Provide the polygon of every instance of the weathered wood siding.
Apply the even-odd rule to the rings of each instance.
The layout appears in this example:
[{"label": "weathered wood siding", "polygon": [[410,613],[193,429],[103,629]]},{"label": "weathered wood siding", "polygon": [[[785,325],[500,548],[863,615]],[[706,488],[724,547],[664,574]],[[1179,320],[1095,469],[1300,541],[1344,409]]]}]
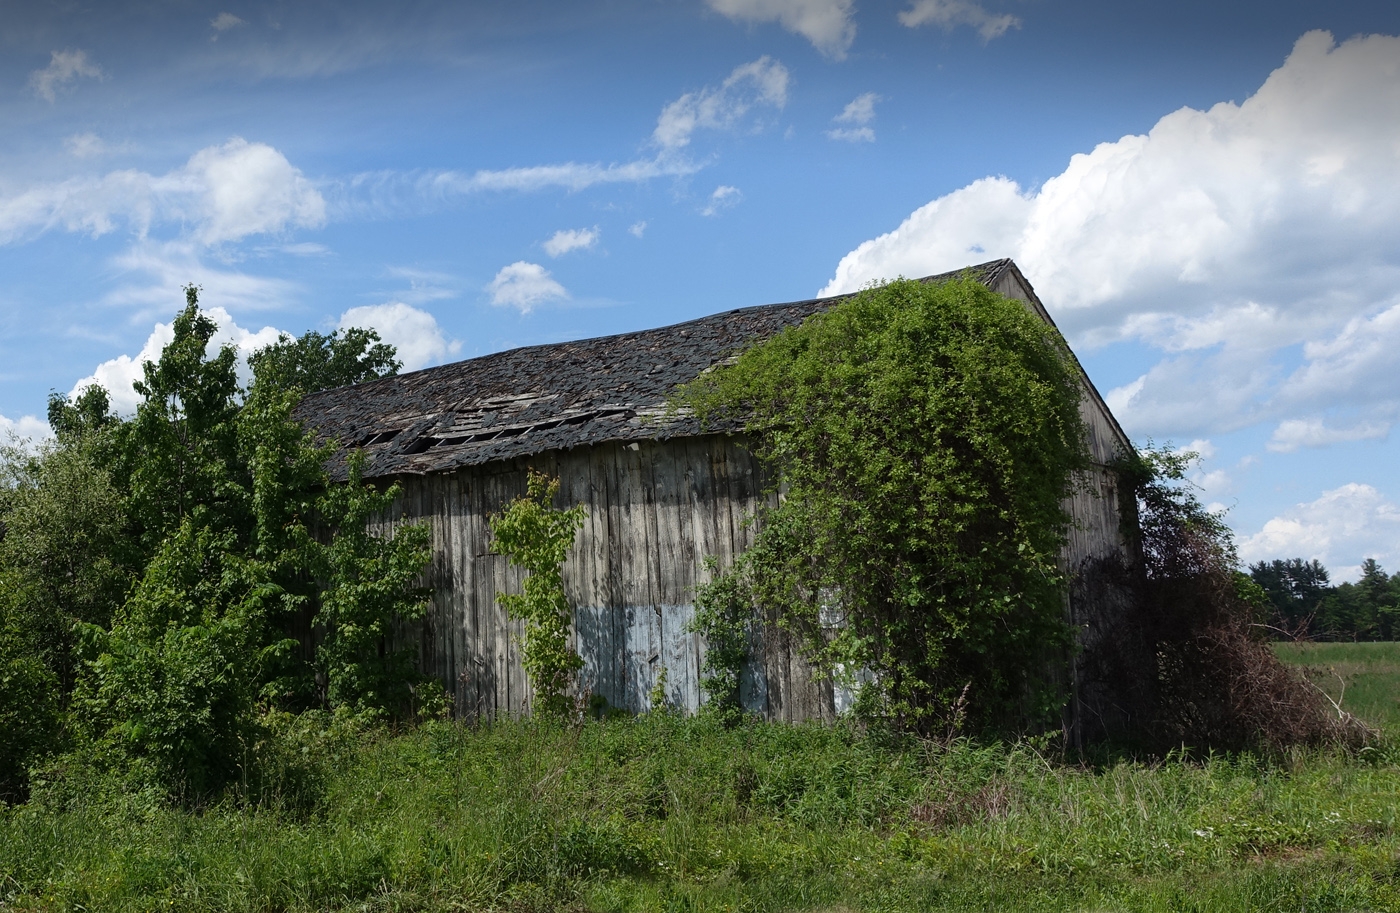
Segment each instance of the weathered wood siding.
[{"label": "weathered wood siding", "polygon": [[[435,593],[428,618],[399,635],[419,642],[423,670],[443,681],[462,716],[473,718],[526,713],[530,694],[519,656],[520,623],[510,620],[496,602],[497,592],[519,590],[522,575],[504,557],[490,553],[489,516],[523,493],[529,468],[560,478],[559,504],[585,504],[588,516],[564,567],[565,587],[575,613],[576,646],[585,663],[580,686],[617,707],[645,711],[661,669],[666,669],[668,701],[693,712],[699,705],[704,644],[686,629],[693,617],[695,586],[709,579],[703,559],[713,555],[724,568],[752,542],[753,532],[744,521],[759,505],[763,487],[756,462],[737,442],[722,435],[668,441],[608,444],[476,467],[454,473],[402,478],[403,494],[393,512],[393,522],[429,522],[433,530],[433,557],[427,581]],[[743,677],[742,694],[748,707],[776,719],[804,719],[831,715],[831,689],[815,683],[783,637],[768,637]]]},{"label": "weathered wood siding", "polygon": [[[427,581],[435,593],[428,617],[399,635],[419,645],[422,668],[443,682],[464,718],[485,718],[529,712],[529,689],[519,658],[520,623],[510,620],[496,602],[497,592],[519,590],[522,575],[505,558],[491,553],[487,518],[523,492],[530,468],[560,478],[559,505],[582,503],[589,514],[564,567],[565,587],[575,611],[576,647],[585,662],[580,686],[615,707],[644,711],[661,669],[666,669],[668,701],[691,712],[699,706],[704,644],[686,629],[693,616],[695,587],[708,579],[704,558],[714,555],[723,569],[752,542],[754,530],[745,523],[762,501],[764,484],[756,460],[732,437],[714,435],[665,441],[606,444],[440,474],[407,477],[391,522],[429,522],[432,528],[433,556]],[[843,696],[816,679],[785,632],[772,628],[764,631],[741,681],[744,706],[774,720],[832,718]],[[1063,557],[1067,568],[1119,548],[1118,511],[1111,477],[1100,471],[1089,473],[1069,504],[1076,519]]]}]

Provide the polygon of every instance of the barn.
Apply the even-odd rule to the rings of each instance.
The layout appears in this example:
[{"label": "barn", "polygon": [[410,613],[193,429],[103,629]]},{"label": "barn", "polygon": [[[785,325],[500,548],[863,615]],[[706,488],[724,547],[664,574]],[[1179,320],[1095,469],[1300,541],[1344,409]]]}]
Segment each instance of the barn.
[{"label": "barn", "polygon": [[[400,482],[403,492],[386,524],[427,522],[432,529],[431,607],[425,620],[400,634],[417,645],[423,670],[443,681],[460,716],[475,720],[528,712],[531,694],[518,655],[521,626],[504,615],[495,594],[519,588],[519,573],[491,549],[487,517],[524,492],[530,468],[560,479],[560,504],[584,504],[588,517],[563,570],[568,597],[575,610],[575,645],[584,662],[579,687],[621,709],[646,710],[662,670],[669,703],[692,711],[700,705],[704,642],[689,629],[696,585],[707,580],[706,557],[725,567],[752,542],[753,529],[744,522],[766,497],[763,473],[735,428],[702,430],[692,418],[667,414],[667,394],[711,366],[841,300],[829,298],[732,310],[667,327],[572,342],[521,348],[307,396],[297,416],[321,438],[342,445],[331,467],[342,476],[350,448],[366,451],[365,478]],[[1073,525],[1061,556],[1064,567],[1076,574],[1065,608],[1083,640],[1072,683],[1071,716],[1104,714],[1112,700],[1079,679],[1116,612],[1112,591],[1090,579],[1098,565],[1132,555],[1112,460],[1131,445],[1087,375],[1083,377],[1083,412],[1093,466],[1070,500]],[[774,720],[827,719],[839,713],[849,695],[814,673],[779,629],[760,631],[741,680],[744,706]],[[1000,259],[926,281],[967,274],[1054,323],[1015,263]]]}]

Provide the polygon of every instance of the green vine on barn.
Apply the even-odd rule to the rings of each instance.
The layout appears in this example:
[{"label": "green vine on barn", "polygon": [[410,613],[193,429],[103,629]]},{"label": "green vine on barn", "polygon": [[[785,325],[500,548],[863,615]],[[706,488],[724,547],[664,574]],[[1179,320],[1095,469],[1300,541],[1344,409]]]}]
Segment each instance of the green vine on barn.
[{"label": "green vine on barn", "polygon": [[[1070,520],[1062,505],[1077,471],[1087,466],[1079,371],[1060,335],[1015,300],[1002,297],[969,277],[938,284],[901,280],[873,287],[742,353],[734,363],[706,373],[681,389],[676,404],[693,409],[706,427],[738,419],[781,499],[759,513],[755,545],[701,593],[700,631],[733,648],[738,630],[754,612],[769,613],[800,638],[809,657],[828,671],[867,674],[857,709],[921,732],[939,729],[965,692],[969,723],[984,730],[1019,731],[1049,721],[1063,697],[1053,666],[1067,657],[1071,636],[1063,614],[1064,579],[1056,564]],[[708,671],[712,698],[734,706],[741,653],[719,649]]]},{"label": "green vine on barn", "polygon": [[560,511],[552,506],[559,489],[558,480],[530,471],[526,495],[510,502],[502,513],[492,516],[489,521],[493,537],[492,550],[508,557],[512,565],[521,567],[528,572],[520,594],[498,593],[498,599],[511,617],[525,620],[525,636],[522,648],[522,664],[534,690],[536,713],[565,719],[575,711],[569,694],[575,673],[583,666],[580,656],[568,645],[573,613],[566,598],[562,578],[562,564],[587,514],[581,504]]}]

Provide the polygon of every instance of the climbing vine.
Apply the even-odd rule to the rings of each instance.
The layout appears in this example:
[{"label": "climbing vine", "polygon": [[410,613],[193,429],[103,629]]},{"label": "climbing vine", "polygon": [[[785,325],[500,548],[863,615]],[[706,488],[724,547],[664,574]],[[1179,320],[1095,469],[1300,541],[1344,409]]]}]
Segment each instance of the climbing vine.
[{"label": "climbing vine", "polygon": [[749,582],[745,573],[750,561],[741,555],[739,565],[724,572],[719,571],[715,557],[705,558],[705,568],[712,576],[711,580],[696,588],[696,610],[690,628],[704,638],[705,654],[700,684],[705,700],[704,708],[728,722],[737,722],[742,713],[740,698],[740,677],[747,658],[751,634],[755,621]]},{"label": "climbing vine", "polygon": [[572,616],[562,581],[562,564],[587,514],[581,504],[562,510],[552,507],[560,486],[558,480],[530,471],[526,495],[509,502],[504,511],[489,518],[493,552],[507,556],[512,564],[527,571],[521,594],[498,593],[498,599],[511,617],[525,620],[525,636],[522,648],[522,664],[534,690],[536,712],[561,719],[572,715],[574,708],[569,694],[575,673],[582,667],[581,657],[568,645]]},{"label": "climbing vine", "polygon": [[[1045,674],[1069,644],[1057,558],[1070,520],[1061,506],[1085,457],[1078,370],[1057,332],[1017,303],[968,278],[937,284],[901,280],[867,290],[746,351],[733,363],[704,374],[680,390],[677,400],[708,426],[739,420],[781,499],[758,513],[756,544],[699,596],[701,625],[728,636],[737,620],[761,609],[796,634],[821,668],[865,677],[858,707],[913,729],[933,731],[965,700],[969,722],[984,729],[1020,729],[1047,720],[1060,702],[1055,676]],[[708,673],[717,696],[733,695],[738,670],[725,636]]]}]

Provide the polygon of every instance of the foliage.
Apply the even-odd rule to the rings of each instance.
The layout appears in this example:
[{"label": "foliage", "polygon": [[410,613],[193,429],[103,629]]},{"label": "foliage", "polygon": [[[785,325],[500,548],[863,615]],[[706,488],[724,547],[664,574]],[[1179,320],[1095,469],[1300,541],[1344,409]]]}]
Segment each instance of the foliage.
[{"label": "foliage", "polygon": [[130,513],[149,554],[189,516],[198,526],[243,534],[251,525],[250,478],[238,448],[239,386],[236,373],[237,351],[232,345],[222,345],[212,357],[205,355],[218,326],[198,308],[198,288],[189,285],[186,290],[186,306],[172,322],[173,337],[156,361],[143,364],[143,380],[132,384],[142,398],[133,420],[120,426],[119,474],[128,481]]},{"label": "foliage", "polygon": [[120,494],[103,464],[103,452],[110,443],[102,432],[64,429],[56,442],[43,443],[32,449],[16,446],[0,447],[0,801],[23,797],[28,765],[65,745],[62,719],[80,666],[80,632],[85,625],[108,625],[113,609],[125,596],[133,577]]},{"label": "foliage", "polygon": [[525,620],[525,638],[522,647],[522,664],[533,688],[536,712],[559,719],[573,714],[573,705],[569,694],[575,673],[582,667],[582,660],[568,644],[573,615],[564,590],[561,567],[587,514],[581,504],[563,510],[552,507],[559,490],[559,481],[531,471],[527,483],[527,495],[512,500],[501,513],[488,519],[493,538],[492,549],[526,571],[521,594],[497,594],[501,604],[511,616]]},{"label": "foliage", "polygon": [[56,437],[62,440],[87,437],[97,432],[111,428],[117,424],[117,417],[111,413],[109,392],[97,384],[84,388],[71,402],[65,394],[51,393],[48,401],[47,420]]},{"label": "foliage", "polygon": [[430,557],[428,528],[424,525],[404,526],[387,539],[371,533],[371,520],[385,516],[401,490],[396,484],[380,492],[362,483],[363,451],[350,456],[347,484],[330,488],[320,502],[323,521],[332,534],[329,544],[320,548],[316,564],[317,578],[323,582],[315,621],[324,631],[315,656],[319,682],[324,682],[324,707],[349,706],[360,710],[401,711],[411,705],[413,686],[421,682],[411,647],[388,648],[391,623],[420,619],[427,609],[427,590],[415,585]]},{"label": "foliage", "polygon": [[1400,573],[1390,577],[1373,557],[1362,562],[1360,578],[1354,583],[1345,582],[1334,587],[1325,594],[1319,604],[1315,623],[1310,632],[1321,639],[1338,640],[1400,640]]},{"label": "foliage", "polygon": [[312,330],[297,339],[283,333],[276,342],[257,351],[249,359],[249,364],[260,381],[280,390],[296,389],[305,393],[367,381],[394,374],[402,367],[392,346],[381,342],[376,331],[353,327],[323,335]]},{"label": "foliage", "polygon": [[716,558],[705,559],[705,567],[712,579],[696,588],[695,613],[690,629],[704,637],[705,653],[701,684],[704,699],[703,712],[714,713],[729,722],[737,722],[741,715],[740,689],[742,670],[747,661],[754,628],[758,622],[752,602],[754,583],[742,576],[752,565],[752,559],[741,558],[738,566],[725,573],[719,571]]},{"label": "foliage", "polygon": [[1365,559],[1360,568],[1360,579],[1333,585],[1328,570],[1316,559],[1291,558],[1257,562],[1249,567],[1250,577],[1264,592],[1268,601],[1268,625],[1272,635],[1289,639],[1322,640],[1388,641],[1400,639],[1400,574],[1388,575],[1374,558]]},{"label": "foliage", "polygon": [[1055,565],[1069,520],[1061,505],[1085,456],[1078,373],[1059,334],[1024,308],[969,278],[936,285],[902,280],[868,290],[742,353],[736,362],[705,374],[680,391],[679,404],[693,408],[704,423],[741,419],[781,501],[759,513],[757,543],[730,572],[753,604],[802,636],[810,656],[827,669],[866,670],[874,677],[861,691],[865,710],[926,733],[939,728],[965,690],[976,726],[1013,731],[1044,722],[1060,703],[1055,676],[1046,674],[1069,641],[1062,609],[1064,583]]},{"label": "foliage", "polygon": [[[408,527],[383,540],[368,533],[365,521],[385,509],[395,492],[375,492],[355,475],[347,486],[330,485],[324,466],[332,448],[316,448],[291,414],[302,392],[319,384],[363,380],[397,368],[392,351],[367,330],[284,339],[253,357],[253,388],[241,389],[233,347],[211,349],[217,326],[198,306],[198,289],[191,286],[160,359],[144,364],[137,413],[127,421],[111,414],[107,392],[92,386],[73,399],[55,394],[48,405],[55,439],[34,449],[6,448],[0,458],[0,620],[6,638],[0,648],[0,793],[23,795],[26,768],[43,763],[56,770],[95,764],[189,801],[200,801],[251,775],[267,701],[302,707],[314,699],[319,671],[323,706],[410,712],[409,690],[420,682],[415,669],[382,643],[393,618],[421,615],[422,592],[411,585],[426,561],[425,530]],[[291,632],[319,627],[324,637],[299,645]],[[44,762],[45,756],[72,750],[67,761]]]},{"label": "foliage", "polygon": [[29,806],[0,812],[0,902],[6,910],[219,911],[370,909],[648,910],[1133,911],[1391,910],[1400,902],[1394,863],[1400,850],[1400,769],[1391,755],[1372,761],[1331,752],[1299,752],[1281,763],[1215,755],[1194,762],[1177,756],[1149,764],[1108,757],[1098,765],[1060,764],[1023,744],[988,745],[956,740],[946,747],[861,733],[856,727],[743,723],[734,727],[667,714],[566,727],[529,720],[476,727],[430,724],[396,735],[370,729],[343,730],[331,714],[279,719],[267,734],[286,771],[261,803],[229,801],[191,812],[121,794],[68,801],[40,786]]},{"label": "foliage", "polygon": [[34,452],[10,447],[0,458],[8,467],[7,507],[3,513],[7,532],[0,541],[0,579],[11,611],[23,616],[22,626],[41,644],[42,661],[66,693],[72,687],[77,667],[77,625],[90,624],[107,627],[114,607],[122,601],[135,579],[135,557],[127,535],[122,494],[104,463],[103,451],[109,444],[103,432],[80,435],[60,434],[59,441],[42,444]]},{"label": "foliage", "polygon": [[155,779],[177,795],[192,799],[214,792],[239,774],[247,732],[255,716],[263,648],[286,592],[275,578],[275,561],[258,560],[252,474],[240,446],[241,405],[234,347],[224,345],[211,357],[206,354],[217,327],[198,307],[198,289],[186,288],[186,306],[173,323],[173,337],[156,361],[143,365],[144,380],[133,385],[143,398],[132,420],[117,426],[116,470],[127,481],[126,512],[146,557],[140,583],[113,616],[110,631],[95,625],[92,635],[94,655],[76,689],[77,730],[114,757],[149,767]]},{"label": "foliage", "polygon": [[60,694],[59,683],[51,667],[44,662],[45,644],[34,636],[35,631],[24,623],[8,593],[0,592],[0,804],[25,798],[28,765],[51,747],[59,732],[60,710],[57,699]]},{"label": "foliage", "polygon": [[1279,635],[1294,638],[1307,635],[1313,627],[1320,603],[1331,588],[1328,571],[1317,560],[1305,561],[1300,558],[1287,560],[1261,561],[1249,567],[1251,578],[1265,592],[1270,612],[1269,623]]},{"label": "foliage", "polygon": [[110,632],[97,634],[97,655],[75,695],[91,741],[114,760],[129,759],[150,768],[156,781],[180,797],[198,800],[239,777],[256,717],[260,663],[282,591],[267,579],[265,565],[242,558],[228,533],[221,534],[187,519],[159,548],[134,593],[119,612]]}]

